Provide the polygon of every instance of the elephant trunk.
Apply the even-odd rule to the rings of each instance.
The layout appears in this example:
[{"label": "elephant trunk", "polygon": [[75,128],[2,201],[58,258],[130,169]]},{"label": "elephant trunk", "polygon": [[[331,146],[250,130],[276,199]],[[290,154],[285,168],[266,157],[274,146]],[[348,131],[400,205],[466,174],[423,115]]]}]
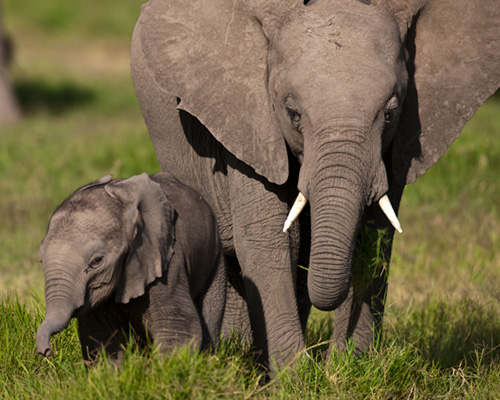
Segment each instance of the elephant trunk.
[{"label": "elephant trunk", "polygon": [[50,269],[50,267],[45,269],[46,299],[46,305],[45,318],[37,331],[36,340],[37,353],[42,356],[48,357],[51,353],[50,339],[52,335],[65,329],[68,325],[74,313],[79,307],[83,306],[84,298],[81,290],[78,290],[78,283],[68,275],[61,271],[61,268]]},{"label": "elephant trunk", "polygon": [[71,309],[64,312],[57,313],[51,312],[52,313],[46,312],[46,318],[40,326],[37,332],[36,339],[36,345],[38,354],[44,357],[48,357],[51,353],[50,339],[52,335],[63,330],[67,327],[72,316],[72,311]]},{"label": "elephant trunk", "polygon": [[312,304],[317,308],[323,310],[332,310],[338,307],[345,299],[349,291],[351,276],[351,266],[360,215],[360,203],[353,193],[336,191],[334,195],[327,194],[311,201],[311,250],[309,266],[308,283],[309,294]]},{"label": "elephant trunk", "polygon": [[372,155],[369,148],[361,143],[341,141],[337,139],[326,143],[314,144],[315,166],[308,165],[306,153],[299,180],[299,190],[309,198],[311,209],[311,248],[308,278],[308,289],[311,302],[317,308],[323,310],[332,310],[338,307],[346,298],[350,288],[352,260],[361,216],[371,194],[374,177],[373,169],[381,160]]}]

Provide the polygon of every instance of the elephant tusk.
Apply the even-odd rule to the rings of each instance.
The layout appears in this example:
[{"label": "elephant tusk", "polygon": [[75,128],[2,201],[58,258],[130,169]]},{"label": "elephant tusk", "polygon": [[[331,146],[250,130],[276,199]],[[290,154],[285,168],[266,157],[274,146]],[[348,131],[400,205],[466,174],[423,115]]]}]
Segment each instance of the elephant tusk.
[{"label": "elephant tusk", "polygon": [[286,220],[284,224],[283,231],[284,232],[286,232],[290,227],[292,223],[296,220],[307,203],[307,200],[303,194],[299,192],[299,194],[292,207]]},{"label": "elephant tusk", "polygon": [[395,229],[400,233],[402,233],[402,231],[400,223],[394,211],[389,199],[387,195],[384,195],[379,201],[379,205],[381,209],[387,217]]}]

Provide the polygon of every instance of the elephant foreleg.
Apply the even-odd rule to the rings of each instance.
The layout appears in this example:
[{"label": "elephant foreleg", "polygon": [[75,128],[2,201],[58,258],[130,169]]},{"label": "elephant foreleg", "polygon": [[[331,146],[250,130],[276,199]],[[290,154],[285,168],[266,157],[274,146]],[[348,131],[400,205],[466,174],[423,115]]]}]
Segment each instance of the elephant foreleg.
[{"label": "elephant foreleg", "polygon": [[201,321],[201,312],[196,307],[195,302],[190,295],[190,287],[185,269],[183,255],[175,252],[168,269],[167,277],[162,277],[149,287],[149,306],[144,315],[143,320],[144,325],[150,336],[162,352],[166,352],[174,348],[187,344],[191,344],[198,350],[203,347],[203,329]]},{"label": "elephant foreleg", "polygon": [[297,308],[295,280],[295,265],[297,258],[291,245],[290,235],[282,232],[282,227],[287,215],[288,210],[286,193],[281,193],[279,188],[258,177],[248,166],[235,160],[229,163],[228,173],[231,202],[231,214],[233,221],[233,230],[236,253],[241,268],[255,346],[261,363],[274,369],[274,362],[279,368],[287,364],[305,345]]},{"label": "elephant foreleg", "polygon": [[241,339],[245,342],[250,341],[252,333],[247,305],[246,301],[245,290],[241,273],[241,269],[237,259],[234,257],[226,256],[226,263],[228,276],[227,297],[225,309],[222,329],[225,338],[229,338],[234,334],[241,335]]}]

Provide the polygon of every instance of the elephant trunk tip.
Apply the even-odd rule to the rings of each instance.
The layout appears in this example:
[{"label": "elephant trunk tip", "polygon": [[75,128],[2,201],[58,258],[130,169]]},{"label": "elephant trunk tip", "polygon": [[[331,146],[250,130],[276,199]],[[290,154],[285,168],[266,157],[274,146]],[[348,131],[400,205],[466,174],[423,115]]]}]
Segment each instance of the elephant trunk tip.
[{"label": "elephant trunk tip", "polygon": [[333,290],[325,290],[311,279],[311,284],[307,286],[311,287],[310,294],[310,299],[313,306],[319,310],[324,311],[331,311],[337,309],[345,300],[349,296],[350,280],[345,280],[345,284],[338,287]]},{"label": "elephant trunk tip", "polygon": [[52,352],[50,346],[45,349],[46,350],[37,349],[38,355],[42,356],[43,357],[48,357],[50,356]]},{"label": "elephant trunk tip", "polygon": [[51,335],[43,329],[43,326],[41,326],[37,333],[36,342],[37,351],[38,355],[42,356],[43,357],[49,357],[52,352],[50,344],[50,339]]},{"label": "elephant trunk tip", "polygon": [[56,333],[61,331],[67,327],[69,320],[67,320],[56,322],[46,319],[40,326],[37,332],[36,337],[36,344],[37,352],[40,356],[45,357],[49,357],[52,351],[50,344],[50,339],[52,335]]}]

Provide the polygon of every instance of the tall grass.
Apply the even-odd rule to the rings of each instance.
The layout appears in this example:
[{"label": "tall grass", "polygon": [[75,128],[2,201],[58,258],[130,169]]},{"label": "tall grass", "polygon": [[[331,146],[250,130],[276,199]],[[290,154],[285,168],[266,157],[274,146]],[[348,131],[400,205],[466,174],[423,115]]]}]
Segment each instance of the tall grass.
[{"label": "tall grass", "polygon": [[499,364],[500,324],[499,312],[500,234],[500,179],[500,98],[492,98],[482,107],[444,158],[415,184],[406,188],[400,215],[405,234],[396,237],[391,268],[385,334],[378,349],[358,358],[351,353],[325,355],[334,322],[331,314],[314,311],[307,329],[308,350],[270,382],[260,374],[248,346],[236,338],[229,339],[214,353],[195,354],[185,347],[162,359],[152,349],[140,353],[129,347],[122,370],[103,361],[87,371],[82,364],[75,323],[52,339],[54,355],[45,360],[35,354],[35,333],[43,318],[43,274],[37,251],[51,213],[60,202],[78,187],[110,172],[118,178],[160,170],[135,97],[128,69],[129,40],[141,2],[136,0],[87,0],[34,2],[26,0],[4,0],[6,25],[16,44],[15,62],[10,69],[24,113],[24,120],[18,125],[0,130],[0,327],[0,398],[69,398],[74,399],[107,398],[153,399],[164,398],[325,398],[353,399],[446,398],[499,398]]}]

